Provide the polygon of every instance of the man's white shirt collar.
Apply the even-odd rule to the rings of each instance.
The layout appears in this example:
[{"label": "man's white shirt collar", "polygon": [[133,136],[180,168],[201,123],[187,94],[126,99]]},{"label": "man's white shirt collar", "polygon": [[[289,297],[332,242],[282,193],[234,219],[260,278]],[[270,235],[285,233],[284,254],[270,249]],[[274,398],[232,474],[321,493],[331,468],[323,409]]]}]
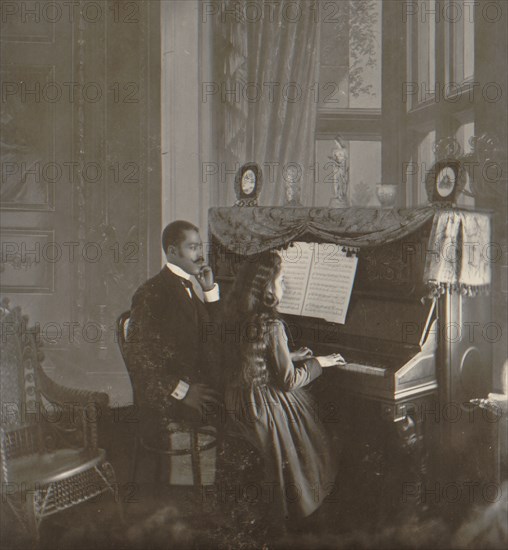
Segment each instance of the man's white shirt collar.
[{"label": "man's white shirt collar", "polygon": [[189,274],[178,266],[167,261],[166,265],[170,271],[174,273],[174,274],[187,280],[190,280],[190,274]]},{"label": "man's white shirt collar", "polygon": [[[214,302],[219,301],[220,297],[218,284],[216,282],[211,290],[202,292],[203,296],[205,302]],[[190,281],[191,275],[186,272],[178,266],[167,261],[166,265],[168,269],[176,275],[189,281]],[[189,288],[186,287],[186,291],[192,299],[192,294]]]}]

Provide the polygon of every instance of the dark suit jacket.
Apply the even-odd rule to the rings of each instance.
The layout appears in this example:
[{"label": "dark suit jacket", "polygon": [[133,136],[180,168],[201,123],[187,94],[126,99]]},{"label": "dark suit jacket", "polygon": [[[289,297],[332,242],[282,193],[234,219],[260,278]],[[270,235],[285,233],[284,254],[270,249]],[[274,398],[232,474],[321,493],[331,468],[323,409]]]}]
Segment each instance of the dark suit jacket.
[{"label": "dark suit jacket", "polygon": [[208,333],[213,332],[212,321],[219,303],[204,304],[197,296],[190,298],[181,278],[174,274],[165,266],[160,272],[141,286],[133,296],[126,346],[126,361],[134,391],[134,399],[144,420],[150,417],[165,422],[172,420],[184,420],[199,421],[199,414],[171,395],[180,380],[192,383],[205,383],[213,386],[217,378],[215,370],[217,366],[214,362],[213,345]]}]

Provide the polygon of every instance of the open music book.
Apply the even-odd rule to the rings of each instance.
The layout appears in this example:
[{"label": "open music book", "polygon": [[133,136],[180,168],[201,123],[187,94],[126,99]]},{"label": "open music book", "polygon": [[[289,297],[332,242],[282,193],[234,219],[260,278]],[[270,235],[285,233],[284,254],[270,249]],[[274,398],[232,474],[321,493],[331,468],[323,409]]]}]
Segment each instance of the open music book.
[{"label": "open music book", "polygon": [[344,324],[348,308],[354,281],[358,259],[357,254],[343,251],[343,246],[330,243],[317,243],[295,242],[288,249],[281,252],[284,273],[285,291],[278,309],[281,313],[321,318],[331,322]]}]

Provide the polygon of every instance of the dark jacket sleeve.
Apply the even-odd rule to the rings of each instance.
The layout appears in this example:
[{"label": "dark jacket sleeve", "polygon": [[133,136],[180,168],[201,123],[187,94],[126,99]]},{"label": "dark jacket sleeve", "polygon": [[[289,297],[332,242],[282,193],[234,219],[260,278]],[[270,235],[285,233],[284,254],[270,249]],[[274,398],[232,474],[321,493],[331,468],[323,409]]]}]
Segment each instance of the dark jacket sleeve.
[{"label": "dark jacket sleeve", "polygon": [[270,331],[271,344],[273,352],[273,370],[276,379],[282,390],[289,391],[303,387],[322,374],[322,368],[317,360],[313,358],[308,359],[301,363],[295,364],[292,362],[289,347],[288,349],[287,337],[283,323],[278,321],[271,324]]},{"label": "dark jacket sleeve", "polygon": [[171,367],[171,362],[178,360],[175,342],[163,336],[164,313],[160,296],[153,288],[141,287],[133,297],[126,344],[126,361],[134,391],[137,404],[141,407],[147,407],[167,413],[176,400],[171,395],[180,380]]},{"label": "dark jacket sleeve", "polygon": [[202,324],[199,330],[199,337],[203,347],[204,357],[207,363],[210,375],[205,382],[217,391],[223,392],[223,383],[224,371],[223,373],[224,362],[222,354],[222,308],[220,300],[214,302],[203,302],[207,313],[206,319],[202,321]]}]

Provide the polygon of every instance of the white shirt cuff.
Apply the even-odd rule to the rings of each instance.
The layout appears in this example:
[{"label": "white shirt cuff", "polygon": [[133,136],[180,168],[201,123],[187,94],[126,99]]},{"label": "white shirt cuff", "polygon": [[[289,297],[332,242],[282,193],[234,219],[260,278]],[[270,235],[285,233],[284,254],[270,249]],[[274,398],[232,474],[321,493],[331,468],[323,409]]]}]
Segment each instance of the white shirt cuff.
[{"label": "white shirt cuff", "polygon": [[189,384],[181,380],[180,380],[177,385],[175,389],[171,394],[175,399],[180,400],[184,399],[186,396],[189,388]]},{"label": "white shirt cuff", "polygon": [[217,283],[214,283],[214,287],[211,290],[203,292],[205,302],[215,302],[219,301],[220,298],[219,287]]},{"label": "white shirt cuff", "polygon": [[321,359],[323,358],[317,357],[312,357],[317,360],[320,366],[323,368],[323,366],[320,360]]}]

